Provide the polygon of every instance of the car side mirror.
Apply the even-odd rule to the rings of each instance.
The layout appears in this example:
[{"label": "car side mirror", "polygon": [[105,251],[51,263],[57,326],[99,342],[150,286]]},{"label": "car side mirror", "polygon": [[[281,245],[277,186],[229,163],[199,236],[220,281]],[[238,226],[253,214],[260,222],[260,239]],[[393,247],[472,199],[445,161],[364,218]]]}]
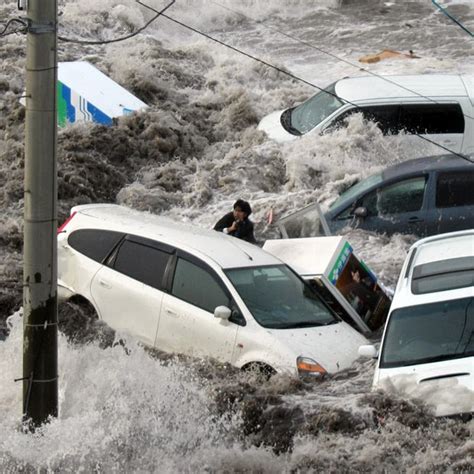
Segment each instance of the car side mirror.
[{"label": "car side mirror", "polygon": [[228,320],[230,317],[232,312],[231,311],[227,306],[219,306],[215,308],[214,313],[214,317],[217,318],[224,320]]},{"label": "car side mirror", "polygon": [[359,356],[366,358],[377,358],[378,356],[378,349],[373,345],[363,345],[359,347],[358,352]]},{"label": "car side mirror", "polygon": [[368,211],[366,207],[361,206],[359,207],[358,207],[354,210],[353,215],[359,218],[363,218],[367,217],[368,213]]}]

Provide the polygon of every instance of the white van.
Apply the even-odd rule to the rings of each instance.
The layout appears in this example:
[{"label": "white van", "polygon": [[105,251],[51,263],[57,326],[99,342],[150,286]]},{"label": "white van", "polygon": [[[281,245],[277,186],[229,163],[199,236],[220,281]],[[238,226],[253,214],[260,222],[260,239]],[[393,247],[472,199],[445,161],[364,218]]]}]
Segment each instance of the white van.
[{"label": "white van", "polygon": [[373,383],[373,387],[392,388],[422,399],[434,406],[438,416],[465,413],[474,413],[474,229],[435,236],[418,241],[410,249],[399,278],[379,351],[373,346],[362,346],[359,351],[362,356],[378,357]]},{"label": "white van", "polygon": [[151,214],[138,212],[116,205],[98,204],[72,207],[71,217],[58,231],[58,299],[79,298],[93,306],[98,317],[115,330],[131,334],[145,344],[167,352],[200,357],[211,357],[244,369],[254,367],[264,371],[319,376],[347,368],[358,356],[358,347],[367,342],[365,338],[337,316],[290,267],[257,246],[219,232],[176,222]]},{"label": "white van", "polygon": [[271,113],[262,119],[257,127],[273,139],[280,142],[289,141],[307,133],[323,133],[341,125],[346,118],[359,111],[366,119],[376,121],[384,134],[394,134],[404,131],[409,134],[418,134],[452,151],[468,154],[474,154],[474,76],[447,74],[424,74],[422,75],[369,76],[346,78],[337,81],[299,105],[285,110]]}]

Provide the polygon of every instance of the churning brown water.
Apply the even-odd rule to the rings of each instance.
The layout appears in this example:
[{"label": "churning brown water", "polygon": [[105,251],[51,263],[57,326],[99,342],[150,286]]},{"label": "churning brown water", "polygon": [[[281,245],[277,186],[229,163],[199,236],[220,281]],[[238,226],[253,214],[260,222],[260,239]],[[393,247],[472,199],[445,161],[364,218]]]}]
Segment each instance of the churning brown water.
[{"label": "churning brown water", "polygon": [[[429,407],[395,393],[373,393],[370,389],[373,367],[372,361],[357,361],[350,370],[320,382],[305,382],[278,375],[267,382],[211,361],[196,361],[150,353],[131,340],[113,345],[110,333],[101,325],[90,325],[82,334],[82,343],[70,343],[65,335],[60,335],[60,416],[34,435],[20,433],[21,385],[12,381],[21,376],[22,340],[20,311],[21,303],[24,109],[18,101],[25,87],[25,36],[14,34],[0,39],[0,332],[0,408],[0,471],[5,472],[236,472],[471,471],[474,452],[473,423],[434,418]],[[306,99],[315,89],[161,18],[140,35],[123,43],[95,46],[60,43],[59,60],[87,60],[150,105],[147,111],[118,120],[114,126],[70,125],[59,132],[59,218],[63,221],[72,205],[93,202],[115,202],[208,227],[240,197],[250,200],[259,241],[277,235],[265,218],[271,208],[276,216],[318,200],[324,206],[355,180],[412,155],[436,152],[425,145],[382,136],[378,129],[354,117],[347,128],[319,137],[309,135],[288,145],[271,142],[255,127],[262,116]],[[167,12],[172,17],[322,87],[341,77],[361,75],[359,57],[387,48],[415,52],[419,59],[394,59],[363,66],[377,74],[440,72],[474,73],[474,41],[426,1],[330,0],[216,2],[180,0]],[[106,40],[129,33],[146,22],[151,14],[134,2],[125,0],[59,1],[61,36]],[[412,236],[385,237],[354,230],[346,235],[355,249],[388,287],[393,288]],[[474,30],[474,6],[470,0],[444,1],[451,13]],[[0,11],[4,21],[19,14],[16,2],[1,0]],[[65,333],[75,332],[82,316],[76,312]],[[163,8],[164,2],[149,0],[152,7]],[[279,32],[299,38],[304,45]]]}]

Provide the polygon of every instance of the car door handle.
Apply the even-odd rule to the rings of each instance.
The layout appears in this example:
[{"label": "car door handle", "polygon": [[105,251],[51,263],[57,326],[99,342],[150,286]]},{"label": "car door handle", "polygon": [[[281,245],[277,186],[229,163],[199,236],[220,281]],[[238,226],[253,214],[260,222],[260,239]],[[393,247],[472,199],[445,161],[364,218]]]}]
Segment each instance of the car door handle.
[{"label": "car door handle", "polygon": [[408,219],[408,223],[410,224],[411,223],[416,223],[423,222],[423,219],[415,216],[416,217],[412,217]]},{"label": "car door handle", "polygon": [[106,281],[102,279],[99,279],[99,285],[107,289],[111,289],[112,287],[112,285]]},{"label": "car door handle", "polygon": [[178,314],[174,311],[169,308],[165,308],[165,313],[169,315],[174,317],[178,317]]}]

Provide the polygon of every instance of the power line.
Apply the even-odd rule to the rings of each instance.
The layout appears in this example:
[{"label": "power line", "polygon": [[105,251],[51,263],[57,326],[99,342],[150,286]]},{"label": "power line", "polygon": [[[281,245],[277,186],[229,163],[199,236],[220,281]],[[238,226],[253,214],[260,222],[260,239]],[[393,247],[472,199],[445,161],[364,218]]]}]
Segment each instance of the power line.
[{"label": "power line", "polygon": [[[22,19],[18,18],[14,18],[10,20],[5,24],[4,28],[0,33],[0,37],[4,37],[12,34],[19,33],[26,33],[28,26],[27,22]],[[18,28],[7,33],[7,31],[11,24],[13,24],[14,23],[20,23],[22,26],[22,28]]]},{"label": "power line", "polygon": [[457,19],[452,15],[445,9],[440,5],[438,4],[436,0],[432,0],[432,3],[444,14],[466,32],[472,37],[474,37],[474,33],[472,32],[468,29]]},{"label": "power line", "polygon": [[[248,16],[238,11],[232,9],[215,1],[211,0],[212,3],[226,10],[235,14],[244,16],[248,20],[252,21],[260,25],[269,30],[273,31],[294,41],[305,46],[320,52],[333,58],[340,62],[345,63],[357,69],[387,82],[428,101],[438,104],[440,103],[432,98],[415,91],[392,80],[389,77],[380,75],[346,59],[340,57],[335,54],[318,47],[299,38],[273,27],[266,25],[261,21]],[[467,115],[463,113],[463,116],[470,119],[474,119],[474,117]]]},{"label": "power line", "polygon": [[[163,13],[161,16],[183,27],[234,51],[258,62],[274,69],[296,80],[304,83],[334,97],[343,102],[351,105],[358,110],[363,110],[360,106],[346,99],[341,98],[336,94],[326,90],[314,84],[287,71],[235,47],[213,37],[208,34],[175,19]],[[466,160],[473,163],[474,161],[462,154],[454,151],[432,140],[417,133],[412,134],[450,153]]]},{"label": "power line", "polygon": [[61,41],[71,43],[89,45],[100,45],[114,43],[123,41],[131,38],[137,35],[144,30],[161,15],[169,8],[174,4],[176,0],[172,0],[170,4],[169,4],[160,11],[158,11],[141,2],[140,0],[136,0],[137,3],[152,11],[157,14],[152,18],[143,26],[134,32],[128,35],[118,38],[109,40],[101,41],[94,41],[74,39],[58,36],[58,39]]},{"label": "power line", "polygon": [[[58,40],[69,43],[88,45],[100,45],[120,42],[131,38],[137,35],[143,31],[161,15],[165,11],[173,5],[177,1],[174,0],[160,11],[154,9],[143,3],[139,0],[134,1],[157,14],[153,17],[140,28],[129,35],[109,40],[98,41],[74,39],[61,36],[58,36]],[[8,36],[8,35],[16,33],[27,33],[29,26],[28,21],[19,18],[15,18],[8,21],[4,28],[0,33],[0,37]],[[19,23],[23,25],[23,27],[11,31],[7,33],[8,27],[14,23]]]},{"label": "power line", "polygon": [[[126,40],[137,35],[145,29],[160,16],[183,27],[234,51],[290,77],[295,80],[306,84],[313,88],[332,96],[343,102],[351,105],[358,110],[362,110],[360,106],[331,92],[288,71],[272,64],[233,46],[228,44],[201,31],[169,16],[163,13],[174,4],[176,0],[172,0],[171,3],[159,11],[143,3],[139,0],[136,0],[136,2],[157,14],[142,27],[129,35],[119,38],[103,41],[95,41],[72,39],[58,36],[58,39],[64,42],[80,44],[97,45],[113,43]],[[370,74],[393,84],[412,93],[430,101],[437,103],[434,99],[424,96],[391,80],[386,77],[378,75],[353,63],[324,50],[281,31],[264,25],[259,21],[235,11],[216,2],[212,2],[220,7],[237,14],[239,14],[250,20],[260,24],[266,28],[277,32],[308,47],[312,48],[359,69],[361,69]],[[20,19],[12,19],[6,25],[0,36],[4,36],[18,32],[26,33],[28,27],[27,23]],[[469,158],[417,133],[412,134],[450,153],[472,162]],[[19,22],[25,27],[8,33],[5,33],[9,26],[12,22]],[[462,114],[467,118],[473,119],[472,117]]]}]

